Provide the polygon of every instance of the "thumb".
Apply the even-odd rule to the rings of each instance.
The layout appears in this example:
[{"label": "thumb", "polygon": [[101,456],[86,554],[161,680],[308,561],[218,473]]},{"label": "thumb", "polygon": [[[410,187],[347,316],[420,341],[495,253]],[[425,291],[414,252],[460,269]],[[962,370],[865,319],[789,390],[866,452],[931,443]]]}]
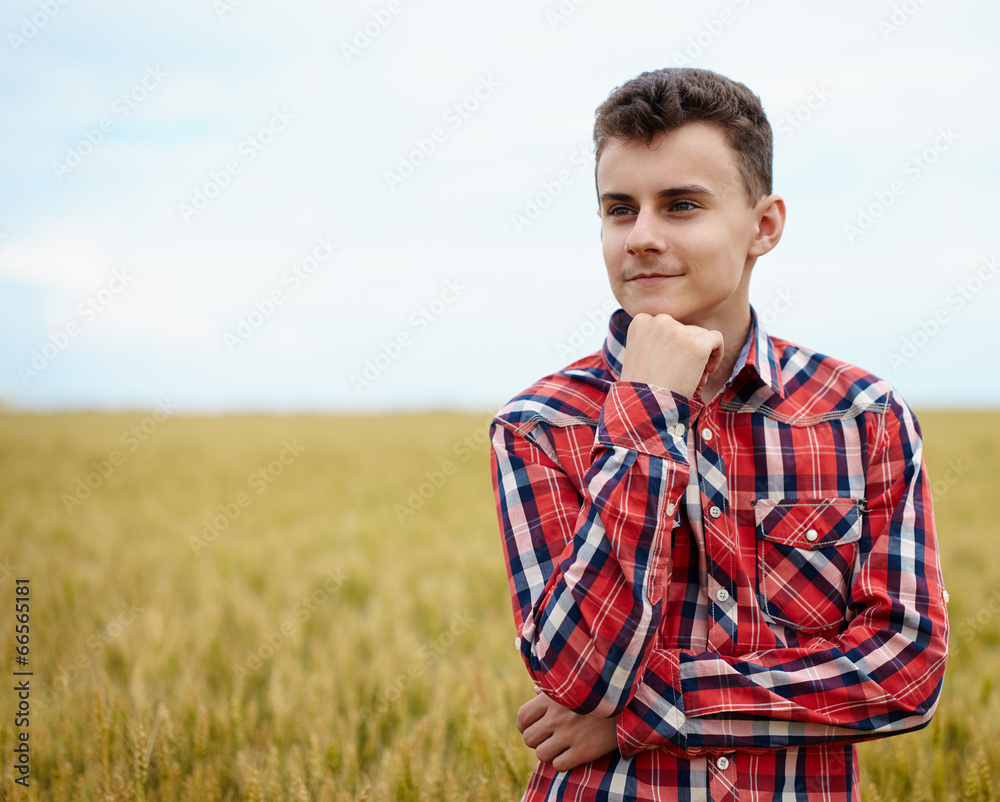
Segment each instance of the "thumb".
[{"label": "thumb", "polygon": [[713,373],[722,363],[724,356],[724,340],[722,334],[716,330],[711,332],[715,337],[716,342],[714,342],[711,352],[706,363],[704,378]]}]

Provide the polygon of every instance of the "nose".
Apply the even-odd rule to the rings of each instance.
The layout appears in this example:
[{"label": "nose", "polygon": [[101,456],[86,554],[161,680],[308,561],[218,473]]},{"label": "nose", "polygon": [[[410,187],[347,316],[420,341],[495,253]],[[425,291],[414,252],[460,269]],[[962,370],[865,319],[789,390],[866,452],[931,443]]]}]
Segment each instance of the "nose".
[{"label": "nose", "polygon": [[629,255],[640,256],[648,252],[659,253],[663,252],[665,245],[654,214],[644,210],[638,213],[634,223],[626,239],[625,247]]}]

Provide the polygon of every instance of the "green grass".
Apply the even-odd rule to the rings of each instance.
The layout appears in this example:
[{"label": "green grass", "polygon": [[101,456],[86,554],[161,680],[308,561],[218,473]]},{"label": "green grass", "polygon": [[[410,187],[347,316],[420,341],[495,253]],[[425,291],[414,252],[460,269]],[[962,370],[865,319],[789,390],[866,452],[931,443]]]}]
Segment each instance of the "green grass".
[{"label": "green grass", "polygon": [[[14,666],[13,577],[31,577],[31,792],[13,785],[14,716],[0,716],[0,799],[233,799],[508,800],[520,797],[535,760],[513,727],[516,708],[531,695],[531,685],[513,645],[513,626],[490,482],[484,415],[174,418],[146,423],[143,443],[127,434],[145,415],[0,415],[0,576],[5,559],[13,571],[0,582],[4,618],[0,672],[10,678]],[[921,414],[931,478],[940,482],[935,504],[951,614],[953,651],[937,716],[927,729],[861,746],[865,800],[993,799],[1000,771],[1000,705],[992,678],[1000,664],[1000,562],[991,557],[998,527],[990,503],[1000,471],[1000,415],[994,414]],[[96,464],[107,474],[80,504],[67,501]],[[0,710],[10,711],[14,694],[0,695]]]}]

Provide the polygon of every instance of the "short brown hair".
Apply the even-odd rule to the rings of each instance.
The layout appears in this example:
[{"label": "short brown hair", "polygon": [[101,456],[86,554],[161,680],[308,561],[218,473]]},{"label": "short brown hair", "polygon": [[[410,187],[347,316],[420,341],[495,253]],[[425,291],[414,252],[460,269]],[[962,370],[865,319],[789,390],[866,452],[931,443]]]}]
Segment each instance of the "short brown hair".
[{"label": "short brown hair", "polygon": [[666,68],[643,73],[616,88],[595,112],[594,138],[598,163],[604,147],[609,140],[650,144],[658,134],[676,129],[689,122],[701,121],[717,124],[724,133],[732,150],[751,206],[772,191],[773,133],[758,96],[744,85],[709,70],[689,68]]}]

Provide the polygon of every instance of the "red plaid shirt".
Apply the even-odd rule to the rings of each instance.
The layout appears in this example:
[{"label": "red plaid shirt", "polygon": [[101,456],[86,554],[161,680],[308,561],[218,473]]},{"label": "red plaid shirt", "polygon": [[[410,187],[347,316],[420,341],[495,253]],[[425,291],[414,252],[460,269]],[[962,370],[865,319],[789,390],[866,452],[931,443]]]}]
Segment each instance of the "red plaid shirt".
[{"label": "red plaid shirt", "polygon": [[619,377],[629,318],[621,309],[613,315],[604,349],[538,382],[499,411],[492,426],[493,477],[520,651],[533,680],[545,693],[573,711],[617,718],[619,751],[563,774],[539,763],[523,798],[637,800],[857,800],[860,792],[855,742],[925,727],[937,704],[947,653],[947,618],[919,425],[890,384],[856,368],[765,334],[756,317],[731,380],[711,403]]}]

